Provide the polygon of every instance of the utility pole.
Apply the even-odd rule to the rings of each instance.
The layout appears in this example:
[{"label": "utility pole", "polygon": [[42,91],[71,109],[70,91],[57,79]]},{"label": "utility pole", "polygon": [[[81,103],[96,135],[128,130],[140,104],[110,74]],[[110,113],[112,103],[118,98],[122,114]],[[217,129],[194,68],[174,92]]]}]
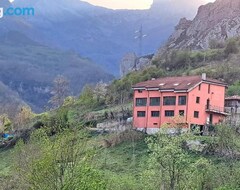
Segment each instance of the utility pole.
[{"label": "utility pole", "polygon": [[[143,38],[147,36],[148,35],[143,34],[143,27],[141,23],[140,29],[136,31],[135,32],[135,36],[134,38],[138,40],[139,46],[139,53],[138,57],[141,57],[142,55]],[[137,70],[137,59],[135,62],[134,69]]]},{"label": "utility pole", "polygon": [[142,48],[143,38],[147,36],[148,35],[143,34],[143,27],[141,23],[140,29],[136,31],[135,32],[136,35],[135,38],[136,39],[139,41],[139,57],[143,56],[142,55]]}]

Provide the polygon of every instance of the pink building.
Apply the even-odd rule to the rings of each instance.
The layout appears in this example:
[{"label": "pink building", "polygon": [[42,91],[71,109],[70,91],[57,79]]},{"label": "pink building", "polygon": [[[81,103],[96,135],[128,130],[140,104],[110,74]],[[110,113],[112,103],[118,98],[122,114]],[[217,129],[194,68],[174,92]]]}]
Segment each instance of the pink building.
[{"label": "pink building", "polygon": [[225,90],[227,86],[226,84],[218,80],[206,78],[206,73],[201,76],[168,77],[139,83],[133,86],[134,92],[134,100],[133,127],[140,129],[146,129],[148,133],[153,133],[157,131],[165,124],[175,127],[178,126],[184,127],[188,129],[196,124],[202,128],[207,125],[220,123],[226,114],[224,110]]}]

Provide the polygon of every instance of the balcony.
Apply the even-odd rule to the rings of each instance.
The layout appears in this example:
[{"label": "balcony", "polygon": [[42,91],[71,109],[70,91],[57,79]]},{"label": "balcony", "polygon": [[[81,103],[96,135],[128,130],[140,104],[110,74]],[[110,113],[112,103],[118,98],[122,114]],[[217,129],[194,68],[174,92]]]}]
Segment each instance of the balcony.
[{"label": "balcony", "polygon": [[213,106],[211,105],[206,105],[206,112],[216,113],[219,114],[226,115],[226,116],[230,114],[226,112],[225,111],[224,107]]}]

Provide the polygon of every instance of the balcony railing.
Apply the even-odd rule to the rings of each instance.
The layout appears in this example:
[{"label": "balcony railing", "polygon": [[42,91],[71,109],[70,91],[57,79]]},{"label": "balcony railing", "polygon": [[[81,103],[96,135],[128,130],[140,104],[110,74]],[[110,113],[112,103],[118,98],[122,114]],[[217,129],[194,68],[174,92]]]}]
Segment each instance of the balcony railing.
[{"label": "balcony railing", "polygon": [[226,113],[224,107],[214,106],[210,105],[206,105],[206,111],[209,112],[217,113],[221,114],[228,115],[227,111]]}]

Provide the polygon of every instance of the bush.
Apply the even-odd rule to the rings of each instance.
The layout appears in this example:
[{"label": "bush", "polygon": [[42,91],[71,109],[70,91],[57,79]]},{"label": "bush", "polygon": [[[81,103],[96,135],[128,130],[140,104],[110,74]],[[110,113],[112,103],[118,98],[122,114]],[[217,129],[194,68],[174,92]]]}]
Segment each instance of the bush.
[{"label": "bush", "polygon": [[227,93],[228,96],[240,95],[240,81],[237,81],[237,82],[230,86],[229,87]]},{"label": "bush", "polygon": [[229,40],[227,44],[225,50],[224,48],[224,52],[228,57],[230,54],[234,54],[238,53],[239,50],[238,49],[237,44],[235,40],[236,39],[232,39],[230,40]]},{"label": "bush", "polygon": [[32,135],[29,142],[26,144],[19,142],[16,148],[16,153],[15,160],[16,158],[15,166],[18,172],[16,173],[19,186],[23,189],[31,189],[38,190],[42,189],[49,190],[56,189],[69,190],[67,189],[76,190],[84,190],[88,189],[99,190],[106,189],[106,184],[100,172],[94,168],[91,164],[92,157],[94,156],[94,149],[88,148],[87,143],[86,134],[82,133],[76,133],[76,131],[66,131],[52,138],[48,137],[46,132],[43,130],[37,130]]},{"label": "bush", "polygon": [[191,61],[192,63],[196,63],[203,62],[205,59],[205,53],[203,52],[195,52],[197,53],[192,53],[190,56]]},{"label": "bush", "polygon": [[142,139],[144,138],[144,134],[138,131],[131,130],[127,130],[127,131],[122,132],[118,134],[115,134],[108,139],[107,140],[105,139],[103,140],[103,144],[108,146],[103,146],[106,147],[111,147],[109,146],[113,147],[122,143],[125,142],[137,141]]},{"label": "bush", "polygon": [[206,50],[206,55],[205,60],[209,62],[211,61],[222,60],[226,57],[225,56],[223,52],[223,50],[208,50],[207,52]]},{"label": "bush", "polygon": [[220,49],[225,47],[225,43],[221,41],[219,41],[215,39],[211,39],[209,42],[209,48],[212,49]]}]

